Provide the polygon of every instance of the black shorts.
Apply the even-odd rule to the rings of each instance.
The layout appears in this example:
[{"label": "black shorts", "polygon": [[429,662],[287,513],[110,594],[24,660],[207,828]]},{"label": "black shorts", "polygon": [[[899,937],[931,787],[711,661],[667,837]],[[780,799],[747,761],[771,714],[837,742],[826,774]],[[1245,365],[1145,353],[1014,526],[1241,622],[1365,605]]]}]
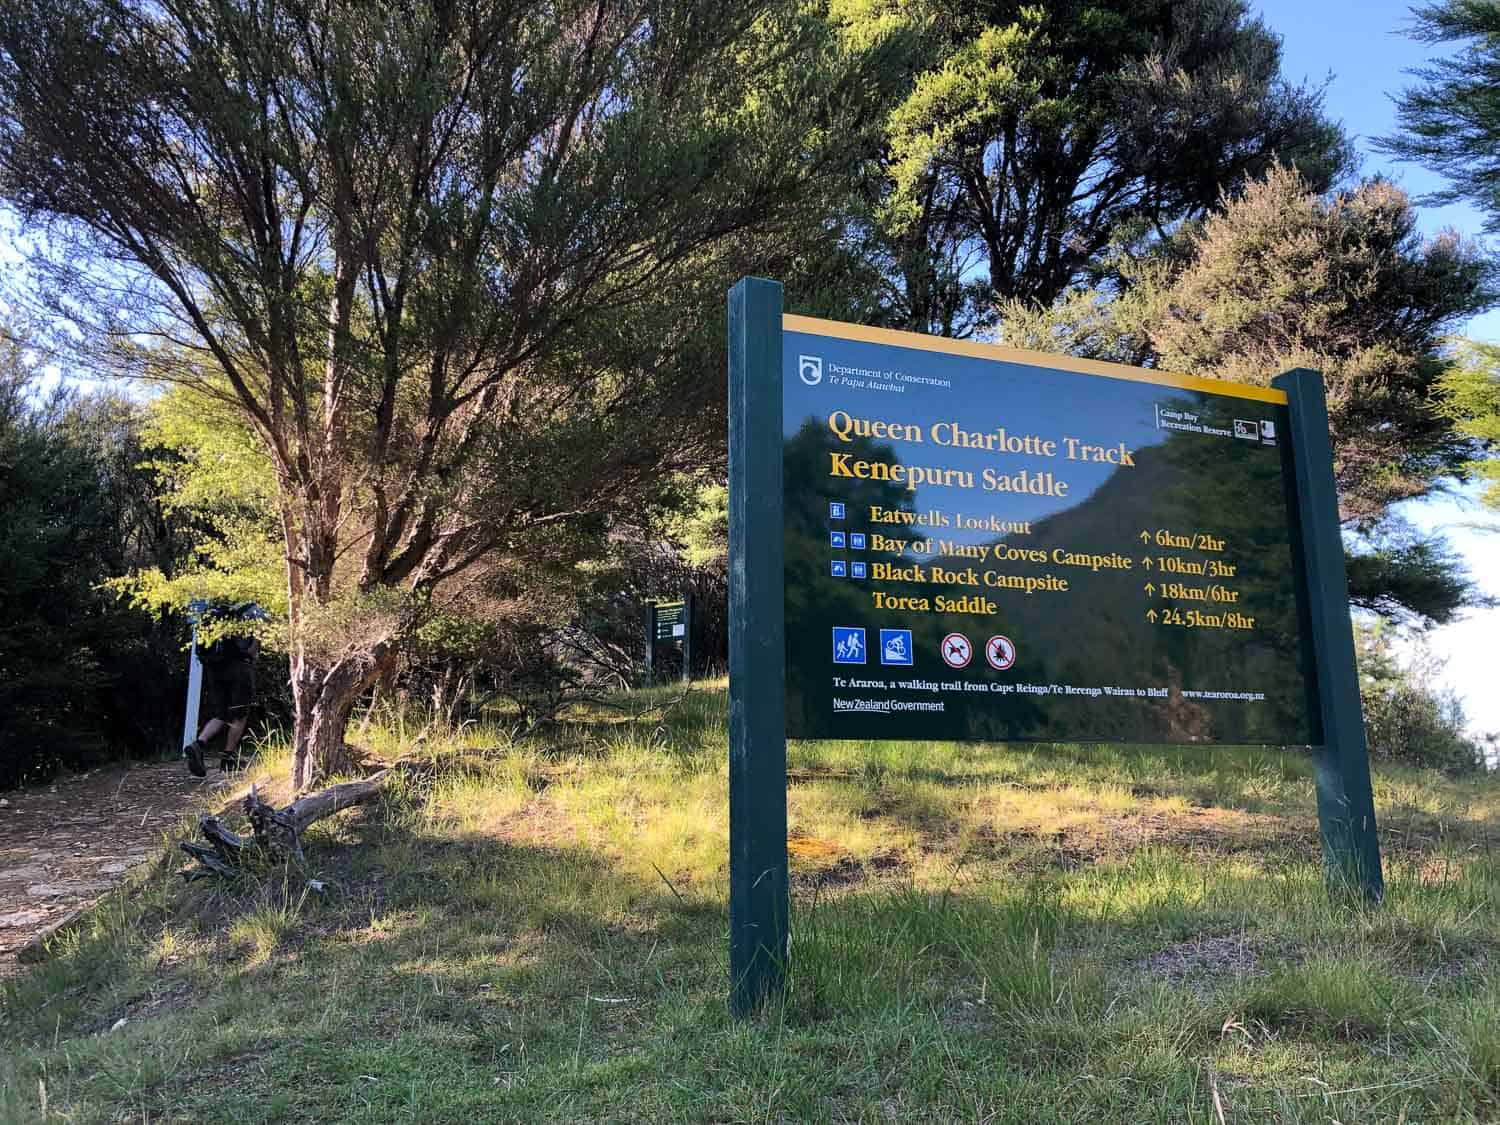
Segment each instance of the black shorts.
[{"label": "black shorts", "polygon": [[254,697],[254,666],[250,661],[233,660],[218,664],[203,664],[204,711],[207,717],[223,719],[229,721],[248,716]]}]

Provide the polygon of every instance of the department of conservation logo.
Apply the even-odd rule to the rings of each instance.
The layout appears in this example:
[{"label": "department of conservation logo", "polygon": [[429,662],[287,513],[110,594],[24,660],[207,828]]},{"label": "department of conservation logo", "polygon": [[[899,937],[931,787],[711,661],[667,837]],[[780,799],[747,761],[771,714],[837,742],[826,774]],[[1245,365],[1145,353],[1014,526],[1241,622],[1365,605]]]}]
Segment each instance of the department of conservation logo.
[{"label": "department of conservation logo", "polygon": [[815,386],[821,383],[823,376],[823,359],[818,356],[799,354],[798,359],[798,375],[807,386]]}]

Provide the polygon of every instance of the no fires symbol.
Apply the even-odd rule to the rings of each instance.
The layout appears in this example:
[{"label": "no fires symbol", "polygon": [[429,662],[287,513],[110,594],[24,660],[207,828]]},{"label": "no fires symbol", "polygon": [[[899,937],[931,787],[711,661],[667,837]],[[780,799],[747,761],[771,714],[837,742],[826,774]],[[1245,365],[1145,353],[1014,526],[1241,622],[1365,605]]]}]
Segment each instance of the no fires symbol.
[{"label": "no fires symbol", "polygon": [[1016,651],[1014,643],[1007,637],[1002,634],[990,637],[986,645],[986,657],[989,664],[997,670],[1003,671],[1008,669],[1014,664],[1016,657]]}]

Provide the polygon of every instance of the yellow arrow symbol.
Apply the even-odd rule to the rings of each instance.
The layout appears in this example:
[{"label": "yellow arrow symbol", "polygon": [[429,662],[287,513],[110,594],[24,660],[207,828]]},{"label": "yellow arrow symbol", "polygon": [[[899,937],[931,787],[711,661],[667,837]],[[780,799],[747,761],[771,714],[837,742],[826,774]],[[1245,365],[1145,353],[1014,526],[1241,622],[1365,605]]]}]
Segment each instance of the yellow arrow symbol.
[{"label": "yellow arrow symbol", "polygon": [[1153,609],[1147,611],[1147,618],[1153,623],[1155,623],[1157,619],[1156,611]]},{"label": "yellow arrow symbol", "polygon": [[1143,558],[1143,565],[1149,571],[1153,565],[1152,559],[1148,556]]},{"label": "yellow arrow symbol", "polygon": [[1149,532],[1143,530],[1140,534],[1140,538],[1143,543],[1147,543],[1150,541],[1150,537]]},{"label": "yellow arrow symbol", "polygon": [[1149,595],[1154,595],[1155,588],[1153,584],[1148,582],[1144,587],[1145,592]]}]

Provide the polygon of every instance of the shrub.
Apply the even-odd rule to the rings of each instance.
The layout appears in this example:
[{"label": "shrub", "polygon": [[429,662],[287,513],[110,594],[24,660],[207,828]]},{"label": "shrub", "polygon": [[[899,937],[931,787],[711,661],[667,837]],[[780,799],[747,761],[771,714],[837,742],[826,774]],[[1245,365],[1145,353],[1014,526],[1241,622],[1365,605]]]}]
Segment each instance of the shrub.
[{"label": "shrub", "polygon": [[1386,760],[1419,767],[1440,769],[1450,773],[1472,772],[1483,768],[1483,758],[1478,744],[1466,735],[1462,705],[1452,693],[1421,681],[1400,684],[1385,690],[1364,693],[1365,726],[1371,756],[1378,760]]},{"label": "shrub", "polygon": [[1485,768],[1485,758],[1479,743],[1467,734],[1463,708],[1457,697],[1437,681],[1442,666],[1418,640],[1415,657],[1403,668],[1396,659],[1387,621],[1358,621],[1356,631],[1362,701],[1368,747],[1372,759],[1455,773],[1473,772]]}]

